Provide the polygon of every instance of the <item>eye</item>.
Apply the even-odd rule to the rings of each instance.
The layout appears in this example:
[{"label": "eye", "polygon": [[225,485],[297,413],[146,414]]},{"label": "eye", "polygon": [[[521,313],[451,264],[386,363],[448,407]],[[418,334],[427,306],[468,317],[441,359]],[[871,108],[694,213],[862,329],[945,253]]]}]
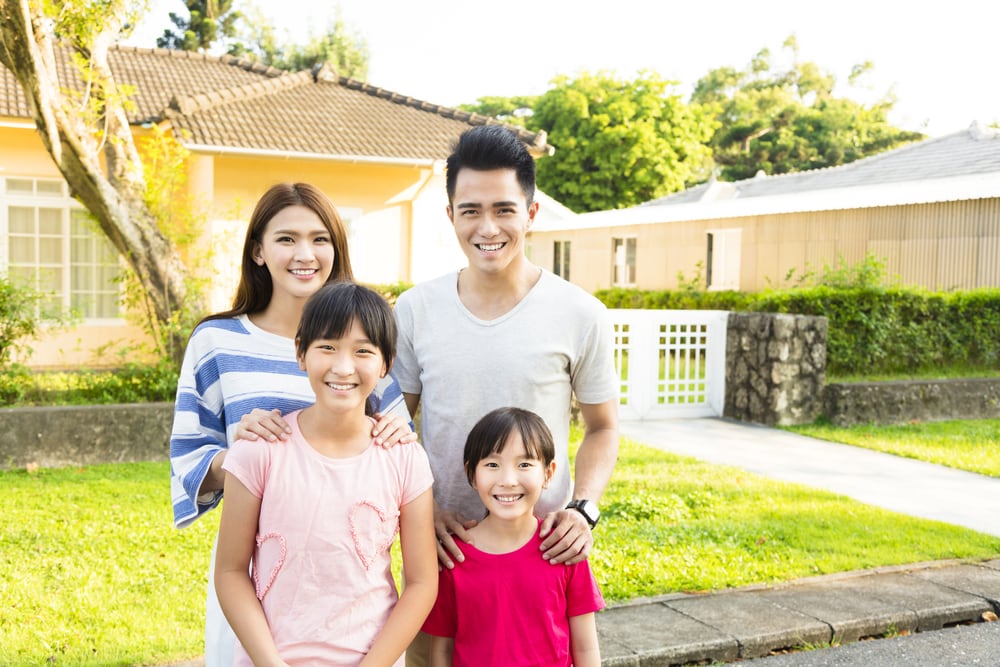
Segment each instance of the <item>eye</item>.
[{"label": "eye", "polygon": [[319,236],[314,238],[314,243],[319,244],[326,244],[331,243],[331,239],[327,236]]},{"label": "eye", "polygon": [[284,244],[287,243],[294,243],[294,239],[291,236],[284,235],[275,237],[275,242]]},{"label": "eye", "polygon": [[525,469],[530,469],[535,467],[535,461],[531,460],[521,461],[518,468]]},{"label": "eye", "polygon": [[484,461],[481,465],[485,468],[491,469],[495,469],[499,467],[498,463],[494,461]]}]

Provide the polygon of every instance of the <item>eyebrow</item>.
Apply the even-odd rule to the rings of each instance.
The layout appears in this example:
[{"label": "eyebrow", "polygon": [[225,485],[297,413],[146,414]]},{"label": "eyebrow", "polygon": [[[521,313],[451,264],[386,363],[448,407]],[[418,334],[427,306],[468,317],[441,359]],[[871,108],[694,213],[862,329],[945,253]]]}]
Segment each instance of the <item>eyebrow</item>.
[{"label": "eyebrow", "polygon": [[[454,207],[457,209],[474,209],[481,208],[484,206],[480,203],[468,202],[460,202]],[[517,202],[513,201],[499,201],[491,204],[490,206],[494,208],[507,207],[517,207]]]}]

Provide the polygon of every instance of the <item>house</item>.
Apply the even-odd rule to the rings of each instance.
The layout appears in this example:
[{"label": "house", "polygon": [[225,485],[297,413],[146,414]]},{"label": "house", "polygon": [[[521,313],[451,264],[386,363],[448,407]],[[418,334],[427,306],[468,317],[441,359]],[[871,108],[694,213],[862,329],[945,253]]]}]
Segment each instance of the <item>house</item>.
[{"label": "house", "polygon": [[[419,282],[465,263],[447,218],[443,163],[459,134],[471,126],[496,121],[400,95],[323,69],[312,72],[287,73],[239,59],[178,51],[118,46],[110,51],[110,64],[118,82],[134,86],[135,108],[129,113],[135,137],[149,136],[155,124],[179,140],[191,154],[187,162],[188,191],[208,219],[204,237],[215,267],[211,296],[211,310],[227,308],[234,292],[246,222],[259,196],[277,181],[305,181],[317,185],[331,197],[349,229],[353,266],[358,280],[372,283]],[[79,204],[72,197],[37,134],[24,96],[12,74],[0,67],[0,273],[30,281],[60,304],[81,310],[83,323],[35,344],[29,363],[36,367],[63,367],[100,363],[93,353],[107,342],[141,339],[141,332],[125,320],[118,281],[119,259],[107,240],[92,228]],[[536,156],[552,153],[543,135],[514,128]],[[542,194],[542,219],[570,214]],[[67,51],[59,51],[63,73],[72,73]]]},{"label": "house", "polygon": [[1000,287],[1000,131],[973,123],[969,128],[947,136],[925,140],[841,166],[777,176],[758,176],[737,182],[710,181],[684,191],[628,209],[594,212],[534,225],[530,238],[534,260],[590,291],[618,286],[655,290],[677,288],[681,282],[702,278],[710,289],[756,290],[786,284],[785,279],[841,263],[856,264],[870,254],[884,261],[889,277],[899,276],[902,284],[936,290]]}]

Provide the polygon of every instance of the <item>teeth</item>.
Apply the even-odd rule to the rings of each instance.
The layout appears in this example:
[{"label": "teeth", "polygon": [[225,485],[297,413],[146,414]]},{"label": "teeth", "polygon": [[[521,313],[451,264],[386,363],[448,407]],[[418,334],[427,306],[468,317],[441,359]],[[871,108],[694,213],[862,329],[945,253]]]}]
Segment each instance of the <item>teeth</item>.
[{"label": "teeth", "polygon": [[352,389],[355,386],[352,384],[340,384],[328,383],[328,386],[335,390],[344,391]]},{"label": "teeth", "polygon": [[292,269],[291,272],[295,275],[311,275],[316,273],[316,269]]},{"label": "teeth", "polygon": [[492,244],[479,244],[479,249],[486,251],[495,251],[500,249],[505,245],[502,243],[496,243]]},{"label": "teeth", "polygon": [[519,500],[523,495],[501,496],[496,496],[498,501],[503,502],[513,502]]}]

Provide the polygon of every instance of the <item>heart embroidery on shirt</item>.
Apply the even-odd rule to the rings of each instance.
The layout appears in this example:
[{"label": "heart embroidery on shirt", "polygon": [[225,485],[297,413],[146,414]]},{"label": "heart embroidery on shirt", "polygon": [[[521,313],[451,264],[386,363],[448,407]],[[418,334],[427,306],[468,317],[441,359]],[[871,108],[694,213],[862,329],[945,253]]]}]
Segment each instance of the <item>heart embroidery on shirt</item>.
[{"label": "heart embroidery on shirt", "polygon": [[274,539],[278,541],[280,546],[280,554],[272,569],[268,580],[262,591],[259,576],[259,563],[255,561],[253,569],[253,579],[258,600],[262,600],[269,590],[283,565],[287,551],[284,537],[279,533],[271,532],[264,535],[260,535],[256,536],[257,554],[259,558],[261,545],[270,540]]},{"label": "heart embroidery on shirt", "polygon": [[369,501],[358,501],[351,508],[349,515],[349,526],[357,554],[367,570],[375,560],[378,554],[391,548],[395,535],[398,530],[398,522],[391,526],[387,525],[388,521],[395,521],[395,517],[388,518],[385,511],[377,505]]}]

